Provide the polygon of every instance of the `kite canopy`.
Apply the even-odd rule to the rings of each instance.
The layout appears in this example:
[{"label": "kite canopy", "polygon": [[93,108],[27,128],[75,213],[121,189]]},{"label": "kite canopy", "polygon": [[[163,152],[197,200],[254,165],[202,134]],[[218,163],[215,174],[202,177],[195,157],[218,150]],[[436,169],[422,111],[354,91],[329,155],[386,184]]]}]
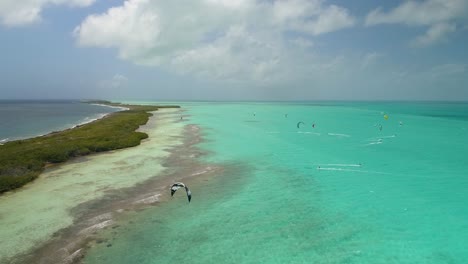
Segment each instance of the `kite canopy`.
[{"label": "kite canopy", "polygon": [[189,203],[191,200],[191,191],[189,189],[184,183],[180,182],[175,182],[171,187],[171,196],[173,196],[176,191],[181,188],[185,188],[187,195]]}]

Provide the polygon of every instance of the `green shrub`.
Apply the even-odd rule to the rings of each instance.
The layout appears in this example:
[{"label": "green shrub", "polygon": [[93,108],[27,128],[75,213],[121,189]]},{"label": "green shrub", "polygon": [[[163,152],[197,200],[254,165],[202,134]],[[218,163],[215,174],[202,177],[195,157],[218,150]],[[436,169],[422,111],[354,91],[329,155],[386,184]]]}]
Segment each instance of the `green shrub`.
[{"label": "green shrub", "polygon": [[[100,120],[71,129],[52,133],[44,136],[23,140],[8,142],[0,146],[0,193],[20,187],[38,177],[47,163],[58,163],[66,161],[71,158],[99,152],[131,147],[139,145],[141,140],[148,138],[147,134],[134,131],[140,126],[146,124],[149,118],[152,114],[147,112],[157,110],[159,106],[144,106],[124,105],[131,109],[129,110],[114,113]],[[163,106],[166,107],[179,107],[177,106]]]}]

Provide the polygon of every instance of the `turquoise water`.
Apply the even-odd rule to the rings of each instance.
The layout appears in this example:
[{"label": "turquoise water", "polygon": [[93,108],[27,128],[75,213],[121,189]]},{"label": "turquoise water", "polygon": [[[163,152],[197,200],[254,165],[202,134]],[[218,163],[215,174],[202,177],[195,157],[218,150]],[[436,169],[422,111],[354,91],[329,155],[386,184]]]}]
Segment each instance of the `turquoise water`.
[{"label": "turquoise water", "polygon": [[53,131],[57,131],[73,127],[74,125],[89,122],[95,119],[100,118],[106,114],[116,111],[120,109],[97,105],[82,103],[78,101],[66,100],[0,100],[0,144],[12,140],[32,137],[49,133]]},{"label": "turquoise water", "polygon": [[[185,182],[191,187],[193,195],[192,202],[188,205],[182,192],[163,205],[140,212],[112,232],[104,233],[112,244],[99,244],[91,249],[85,259],[85,263],[427,263],[467,263],[468,213],[468,105],[435,103],[330,103],[184,103],[184,107],[191,116],[189,123],[197,124],[203,129],[205,141],[198,146],[209,151],[203,162],[225,166],[225,171],[221,175],[203,180],[189,179]],[[300,121],[305,122],[299,129],[295,126]]]}]

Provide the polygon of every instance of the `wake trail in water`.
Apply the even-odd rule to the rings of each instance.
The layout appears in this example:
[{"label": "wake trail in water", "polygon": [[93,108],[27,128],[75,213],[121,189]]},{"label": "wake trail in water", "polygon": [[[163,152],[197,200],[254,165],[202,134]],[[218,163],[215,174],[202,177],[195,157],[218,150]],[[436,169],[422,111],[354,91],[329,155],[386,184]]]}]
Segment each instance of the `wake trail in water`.
[{"label": "wake trail in water", "polygon": [[378,141],[376,142],[372,142],[364,145],[364,146],[377,145],[384,143],[382,141]]},{"label": "wake trail in water", "polygon": [[389,173],[374,171],[358,170],[354,169],[336,168],[324,168],[318,167],[317,170],[332,171],[336,171],[353,172],[367,173],[374,174],[384,174],[388,175],[391,173]]},{"label": "wake trail in water", "polygon": [[320,133],[314,132],[309,132],[305,131],[307,132],[299,131],[296,133],[301,134],[309,134],[318,135],[322,135]]},{"label": "wake trail in water", "polygon": [[315,164],[318,166],[330,166],[345,167],[360,167],[363,165],[359,164]]},{"label": "wake trail in water", "polygon": [[352,137],[350,135],[338,133],[328,133],[329,136],[345,137]]},{"label": "wake trail in water", "polygon": [[396,135],[387,135],[389,136],[385,136],[370,138],[365,141],[369,142],[371,142],[363,145],[365,146],[378,145],[383,143],[384,139],[396,138]]},{"label": "wake trail in water", "polygon": [[368,139],[366,140],[369,141],[376,141],[388,138],[394,138],[397,136],[395,135],[390,135],[388,136],[384,136],[376,137]]}]

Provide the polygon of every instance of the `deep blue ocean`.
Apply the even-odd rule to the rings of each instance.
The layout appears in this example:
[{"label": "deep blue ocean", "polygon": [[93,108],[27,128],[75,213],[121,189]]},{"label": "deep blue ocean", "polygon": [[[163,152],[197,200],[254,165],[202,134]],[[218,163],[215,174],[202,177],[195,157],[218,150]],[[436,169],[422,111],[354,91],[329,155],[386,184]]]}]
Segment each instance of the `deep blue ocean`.
[{"label": "deep blue ocean", "polygon": [[45,134],[55,131],[66,129],[82,123],[86,123],[112,112],[118,111],[118,109],[100,105],[89,104],[71,100],[49,100],[45,101],[19,100],[0,100],[0,143],[17,139],[27,138]]}]

